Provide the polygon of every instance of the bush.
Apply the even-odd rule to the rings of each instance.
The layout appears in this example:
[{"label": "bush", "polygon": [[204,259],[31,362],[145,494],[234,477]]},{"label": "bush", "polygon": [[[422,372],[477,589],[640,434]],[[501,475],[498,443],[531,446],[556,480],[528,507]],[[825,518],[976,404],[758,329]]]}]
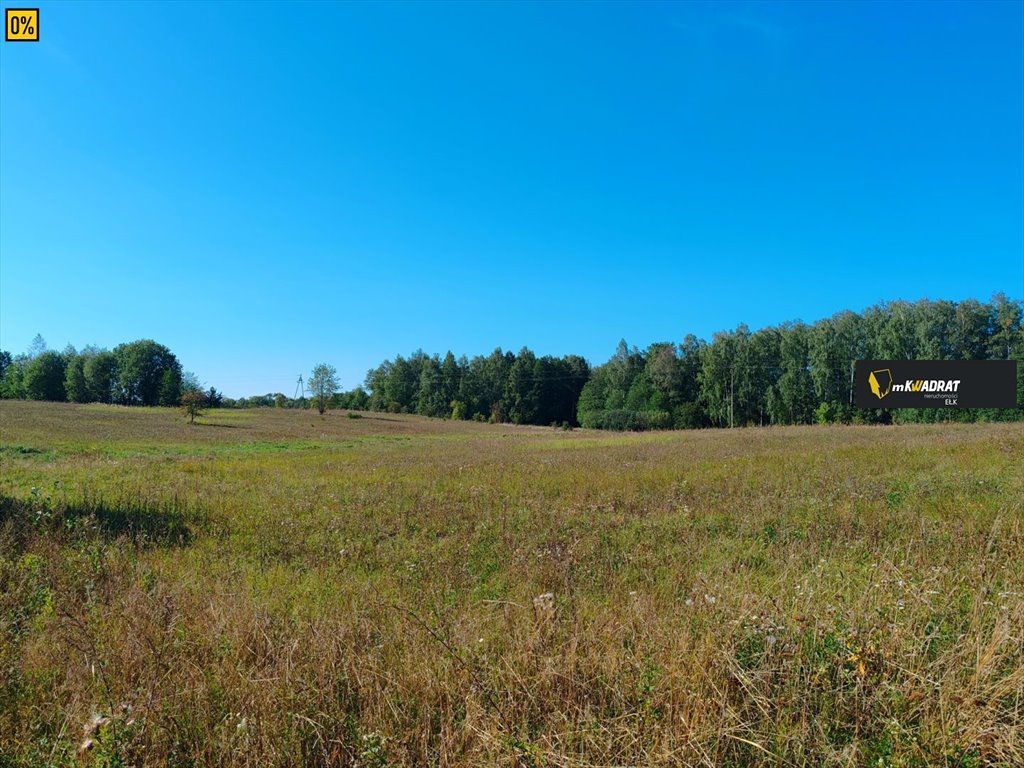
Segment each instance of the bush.
[{"label": "bush", "polygon": [[706,413],[697,402],[687,402],[679,406],[673,410],[673,424],[675,428],[686,429],[695,429],[704,428],[710,425]]},{"label": "bush", "polygon": [[605,429],[617,431],[641,431],[647,428],[647,422],[644,414],[628,409],[616,409],[605,411],[603,415],[601,427]]},{"label": "bush", "polygon": [[815,409],[815,419],[817,424],[826,424],[830,423],[834,420],[833,413],[832,404],[827,402],[823,402]]},{"label": "bush", "polygon": [[673,425],[673,420],[671,414],[666,411],[656,410],[658,411],[650,411],[639,414],[644,422],[646,429],[656,430],[671,429]]}]

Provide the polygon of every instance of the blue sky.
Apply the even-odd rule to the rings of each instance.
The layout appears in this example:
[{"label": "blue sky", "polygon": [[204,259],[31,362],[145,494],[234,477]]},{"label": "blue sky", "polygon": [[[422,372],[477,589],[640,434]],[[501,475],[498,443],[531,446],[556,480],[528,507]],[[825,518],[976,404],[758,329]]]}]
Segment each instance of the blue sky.
[{"label": "blue sky", "polygon": [[595,364],[608,359],[620,337],[638,346],[748,324],[754,328],[796,318],[808,321],[890,299],[1024,297],[1024,3],[601,3],[597,4],[41,3],[41,43],[0,43],[0,347],[19,353],[41,332],[52,348],[153,338],[174,349],[187,369],[232,396],[294,389],[295,378],[323,360],[335,365],[348,388],[384,358],[415,350],[475,354],[527,345],[540,354],[584,353]]}]

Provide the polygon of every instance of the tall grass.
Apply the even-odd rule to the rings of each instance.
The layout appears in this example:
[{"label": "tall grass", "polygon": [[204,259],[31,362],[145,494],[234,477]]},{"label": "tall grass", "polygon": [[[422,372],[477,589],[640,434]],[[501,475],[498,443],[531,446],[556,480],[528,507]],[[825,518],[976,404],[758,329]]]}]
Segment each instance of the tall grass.
[{"label": "tall grass", "polygon": [[1024,433],[1018,425],[787,428],[625,436],[433,421],[392,415],[360,419],[271,410],[240,420],[215,411],[191,428],[175,412],[3,402],[0,416],[0,766],[93,765],[467,766],[748,765],[978,766],[1024,765]]}]

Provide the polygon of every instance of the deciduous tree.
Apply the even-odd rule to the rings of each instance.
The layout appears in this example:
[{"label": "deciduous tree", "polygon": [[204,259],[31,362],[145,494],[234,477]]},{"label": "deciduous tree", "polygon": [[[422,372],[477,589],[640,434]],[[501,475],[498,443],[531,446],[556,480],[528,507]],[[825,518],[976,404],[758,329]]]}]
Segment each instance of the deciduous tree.
[{"label": "deciduous tree", "polygon": [[329,401],[339,387],[336,369],[332,366],[322,362],[314,368],[307,385],[308,390],[318,411],[322,416],[325,412]]},{"label": "deciduous tree", "polygon": [[207,401],[206,395],[203,391],[196,389],[190,389],[181,395],[180,400],[180,404],[183,411],[188,419],[190,424],[194,422],[196,417],[202,415]]}]

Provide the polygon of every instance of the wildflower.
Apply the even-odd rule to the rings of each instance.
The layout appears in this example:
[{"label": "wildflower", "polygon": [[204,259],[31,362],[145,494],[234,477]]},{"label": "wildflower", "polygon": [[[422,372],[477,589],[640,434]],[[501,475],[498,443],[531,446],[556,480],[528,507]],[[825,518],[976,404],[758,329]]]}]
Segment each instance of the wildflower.
[{"label": "wildflower", "polygon": [[535,618],[539,621],[547,621],[553,618],[555,609],[554,600],[554,595],[551,591],[537,596],[533,600]]},{"label": "wildflower", "polygon": [[83,740],[79,747],[79,754],[82,754],[92,749],[95,744],[95,738],[98,734],[101,728],[110,723],[109,717],[94,713],[83,726]]}]

